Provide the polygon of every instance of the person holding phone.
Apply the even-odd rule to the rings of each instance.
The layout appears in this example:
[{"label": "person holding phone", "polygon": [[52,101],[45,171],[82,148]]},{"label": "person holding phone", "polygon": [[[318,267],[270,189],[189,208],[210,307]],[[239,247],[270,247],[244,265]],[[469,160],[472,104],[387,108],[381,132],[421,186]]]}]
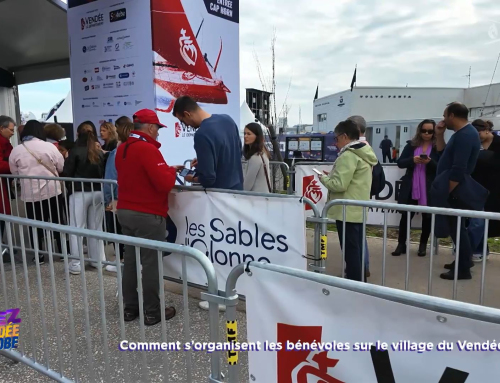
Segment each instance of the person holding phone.
[{"label": "person holding phone", "polygon": [[[399,168],[406,169],[406,173],[401,179],[401,186],[398,199],[398,204],[411,205],[428,206],[428,198],[432,183],[435,179],[439,154],[435,146],[435,130],[436,124],[434,120],[426,119],[419,124],[415,135],[412,140],[408,142],[397,162]],[[399,256],[406,253],[407,249],[407,212],[402,212],[399,228],[398,245],[392,256]],[[422,257],[426,255],[426,249],[431,229],[431,216],[428,214],[422,214],[422,230],[418,252],[418,256]],[[410,220],[414,217],[415,213],[411,213]]]}]

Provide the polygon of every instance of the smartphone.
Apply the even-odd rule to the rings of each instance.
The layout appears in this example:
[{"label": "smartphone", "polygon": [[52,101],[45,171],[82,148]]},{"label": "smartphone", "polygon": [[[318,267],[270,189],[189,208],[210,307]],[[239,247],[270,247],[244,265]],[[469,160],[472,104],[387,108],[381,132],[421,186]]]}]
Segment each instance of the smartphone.
[{"label": "smartphone", "polygon": [[420,158],[426,160],[428,159],[428,155],[426,154],[422,154],[421,153]]},{"label": "smartphone", "polygon": [[190,168],[185,168],[180,172],[180,176],[182,177],[186,177],[187,176],[195,173],[194,171],[189,169]]},{"label": "smartphone", "polygon": [[324,175],[323,174],[322,172],[314,168],[312,170],[317,174],[320,176]]}]

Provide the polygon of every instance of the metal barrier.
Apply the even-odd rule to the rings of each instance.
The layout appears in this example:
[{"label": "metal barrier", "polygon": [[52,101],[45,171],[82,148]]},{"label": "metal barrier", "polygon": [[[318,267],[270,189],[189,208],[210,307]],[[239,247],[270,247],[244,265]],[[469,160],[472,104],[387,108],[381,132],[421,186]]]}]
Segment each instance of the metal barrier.
[{"label": "metal barrier", "polygon": [[[395,210],[407,212],[431,214],[431,229],[430,260],[428,286],[428,295],[432,295],[432,269],[434,253],[434,243],[435,221],[436,215],[442,216],[457,217],[456,242],[456,252],[454,265],[453,299],[457,300],[457,279],[459,267],[460,241],[460,228],[462,219],[469,218],[485,219],[485,224],[481,279],[480,296],[479,301],[482,306],[484,303],[484,295],[488,230],[490,220],[500,220],[500,214],[484,212],[417,206],[373,202],[369,201],[331,200],[325,206],[322,213],[322,218],[319,220],[313,217],[308,220],[312,222],[316,222],[321,224],[321,235],[323,239],[327,234],[327,224],[336,222],[328,219],[328,212],[332,206],[343,206],[343,238],[339,239],[341,243],[345,243],[346,213],[346,206],[352,206],[361,207],[363,211],[363,238],[366,238],[366,220],[368,208],[378,208],[384,210],[383,260],[382,273],[382,285],[385,285],[387,230],[387,221],[386,223],[387,210]],[[411,214],[407,214],[407,241],[405,284],[405,290],[409,289],[410,265],[410,230]],[[346,258],[345,250],[345,246],[342,246],[342,277],[344,277],[344,266]],[[362,275],[365,275],[365,247],[362,246]],[[326,253],[324,256],[326,261]],[[326,252],[326,245],[324,251]]]},{"label": "metal barrier", "polygon": [[[239,277],[246,273],[253,278],[252,269],[263,269],[274,273],[287,275],[299,279],[316,282],[325,286],[330,286],[348,291],[413,307],[428,310],[442,314],[443,316],[437,316],[438,321],[443,323],[447,320],[444,315],[450,315],[500,325],[500,310],[435,297],[363,283],[352,281],[345,279],[298,270],[276,265],[255,262],[251,262],[246,265],[240,265],[234,268],[226,282],[225,303],[227,305],[226,316],[227,323],[232,325],[230,329],[228,325],[227,342],[240,342],[237,338],[239,334],[236,318],[236,306],[239,298],[236,288]],[[241,383],[240,367],[233,353],[228,353],[227,364],[229,370],[228,383]],[[384,374],[386,380],[379,377],[379,381],[395,381]],[[267,322],[263,325],[276,329],[275,324]],[[247,336],[246,342],[250,343],[256,341]],[[294,302],[295,307],[300,307],[302,302]],[[277,360],[275,355],[271,354],[271,360]],[[392,313],[388,315],[388,320],[392,320]],[[323,289],[323,294],[328,295],[330,293]],[[319,325],[315,322],[310,322],[310,325]],[[276,377],[263,377],[269,379],[276,379]],[[252,295],[251,290],[246,296]],[[319,293],[322,286],[318,286]],[[371,342],[377,338],[370,338]],[[317,307],[319,311],[323,308]],[[298,326],[300,322],[295,322]]]},{"label": "metal barrier", "polygon": [[[166,353],[163,344],[172,348],[181,337],[185,343],[191,341],[190,321],[187,291],[187,278],[183,278],[183,324],[174,318],[169,323],[175,321],[182,326],[168,327],[174,331],[181,328],[172,338],[168,335],[165,314],[165,298],[162,257],[164,252],[173,252],[195,259],[203,268],[207,277],[208,294],[218,295],[217,277],[213,266],[204,254],[190,247],[81,229],[0,214],[0,221],[5,223],[11,266],[0,263],[0,269],[2,285],[1,310],[20,309],[21,326],[19,330],[20,340],[17,349],[0,350],[0,355],[21,363],[59,382],[82,381],[110,381],[111,377],[126,381],[149,381],[149,375],[162,376],[165,382],[173,376],[181,381],[191,381],[196,374],[193,368],[191,352]],[[159,288],[161,311],[161,327],[145,330],[142,291],[142,275],[140,267],[140,248],[157,251],[159,271]],[[118,255],[119,243],[132,247],[135,253],[139,307],[139,326],[132,323],[125,326],[123,297],[121,287],[123,278]],[[115,262],[97,260],[96,272],[87,271],[82,267],[80,278],[70,276],[69,260],[79,260],[82,264],[96,261],[83,255],[83,238],[115,243]],[[13,233],[16,226],[22,229],[26,227],[33,232],[34,246],[34,262],[29,262],[24,237],[20,236],[21,264],[17,263],[14,254]],[[210,332],[203,337],[202,331],[195,332],[203,340],[219,341],[219,324],[218,305],[210,302],[208,316]],[[214,351],[206,361],[205,367],[211,370],[209,381],[218,383],[221,379],[220,358],[219,351]],[[50,238],[55,231],[61,234],[63,264],[58,262]],[[40,248],[36,230],[42,230],[47,247],[48,263],[43,265],[39,262]],[[165,352],[151,356],[149,368],[147,354],[143,352],[140,358],[130,357],[130,352],[148,347]],[[65,239],[70,235],[78,238],[78,254],[69,254]],[[117,279],[104,278],[102,268],[105,264],[117,266]],[[204,360],[198,358],[195,368],[199,374]],[[184,369],[169,367],[182,363],[186,364]],[[108,301],[116,302],[115,292],[118,286],[117,304]],[[187,275],[183,259],[183,275]],[[140,339],[137,344],[133,338]]]}]

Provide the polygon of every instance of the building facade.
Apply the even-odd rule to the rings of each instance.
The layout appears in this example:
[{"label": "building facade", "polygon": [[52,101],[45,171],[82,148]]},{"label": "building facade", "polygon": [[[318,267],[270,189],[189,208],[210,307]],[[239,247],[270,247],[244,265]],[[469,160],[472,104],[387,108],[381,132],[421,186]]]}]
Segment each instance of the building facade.
[{"label": "building facade", "polygon": [[338,123],[352,115],[362,115],[368,123],[367,134],[368,142],[374,147],[378,157],[382,160],[382,155],[379,146],[385,135],[392,141],[395,148],[400,152],[408,140],[412,139],[418,125],[423,119],[430,118],[437,122],[442,119],[443,112],[447,104],[456,101],[462,102],[470,108],[470,121],[478,118],[482,118],[493,121],[495,128],[500,128],[500,84],[466,89],[462,88],[417,88],[359,87],[338,93],[315,100],[313,110],[314,123],[313,128],[314,132],[327,133],[333,131]]}]

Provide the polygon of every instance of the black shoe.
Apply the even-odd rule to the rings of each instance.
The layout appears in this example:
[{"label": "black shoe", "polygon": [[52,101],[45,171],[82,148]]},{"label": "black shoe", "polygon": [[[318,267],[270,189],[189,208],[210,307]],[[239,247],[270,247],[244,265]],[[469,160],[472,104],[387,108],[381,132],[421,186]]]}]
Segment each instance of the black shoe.
[{"label": "black shoe", "polygon": [[[466,271],[458,271],[457,281],[458,280],[468,280],[472,279],[472,277],[470,271],[470,270]],[[450,270],[450,271],[443,273],[440,276],[441,279],[450,280],[454,280],[454,277],[455,275],[453,270]]]},{"label": "black shoe", "polygon": [[406,246],[403,244],[398,244],[397,248],[396,249],[392,254],[394,256],[400,256],[402,254],[406,254]]},{"label": "black shoe", "polygon": [[[451,262],[453,263],[446,264],[445,263],[444,268],[448,270],[453,270],[454,272],[455,266],[455,261]],[[475,264],[471,262],[470,266],[471,268],[475,266]]]},{"label": "black shoe", "polygon": [[[39,255],[39,264],[41,265],[45,263],[44,260],[45,260],[44,255]],[[36,259],[34,257],[33,259],[33,263],[36,263]]]},{"label": "black shoe", "polygon": [[425,244],[420,244],[419,246],[418,255],[419,257],[423,257],[426,256],[426,251],[427,245]]},{"label": "black shoe", "polygon": [[139,317],[139,311],[125,310],[124,311],[124,320],[125,322],[129,322],[134,320]]},{"label": "black shoe", "polygon": [[[161,313],[159,312],[155,312],[157,313],[151,314],[145,313],[144,324],[147,326],[152,326],[157,324],[161,322]],[[165,319],[167,320],[171,319],[176,315],[176,311],[174,307],[169,307],[165,308]]]},{"label": "black shoe", "polygon": [[2,262],[5,263],[11,263],[10,253],[8,249],[6,247],[2,252]]}]

